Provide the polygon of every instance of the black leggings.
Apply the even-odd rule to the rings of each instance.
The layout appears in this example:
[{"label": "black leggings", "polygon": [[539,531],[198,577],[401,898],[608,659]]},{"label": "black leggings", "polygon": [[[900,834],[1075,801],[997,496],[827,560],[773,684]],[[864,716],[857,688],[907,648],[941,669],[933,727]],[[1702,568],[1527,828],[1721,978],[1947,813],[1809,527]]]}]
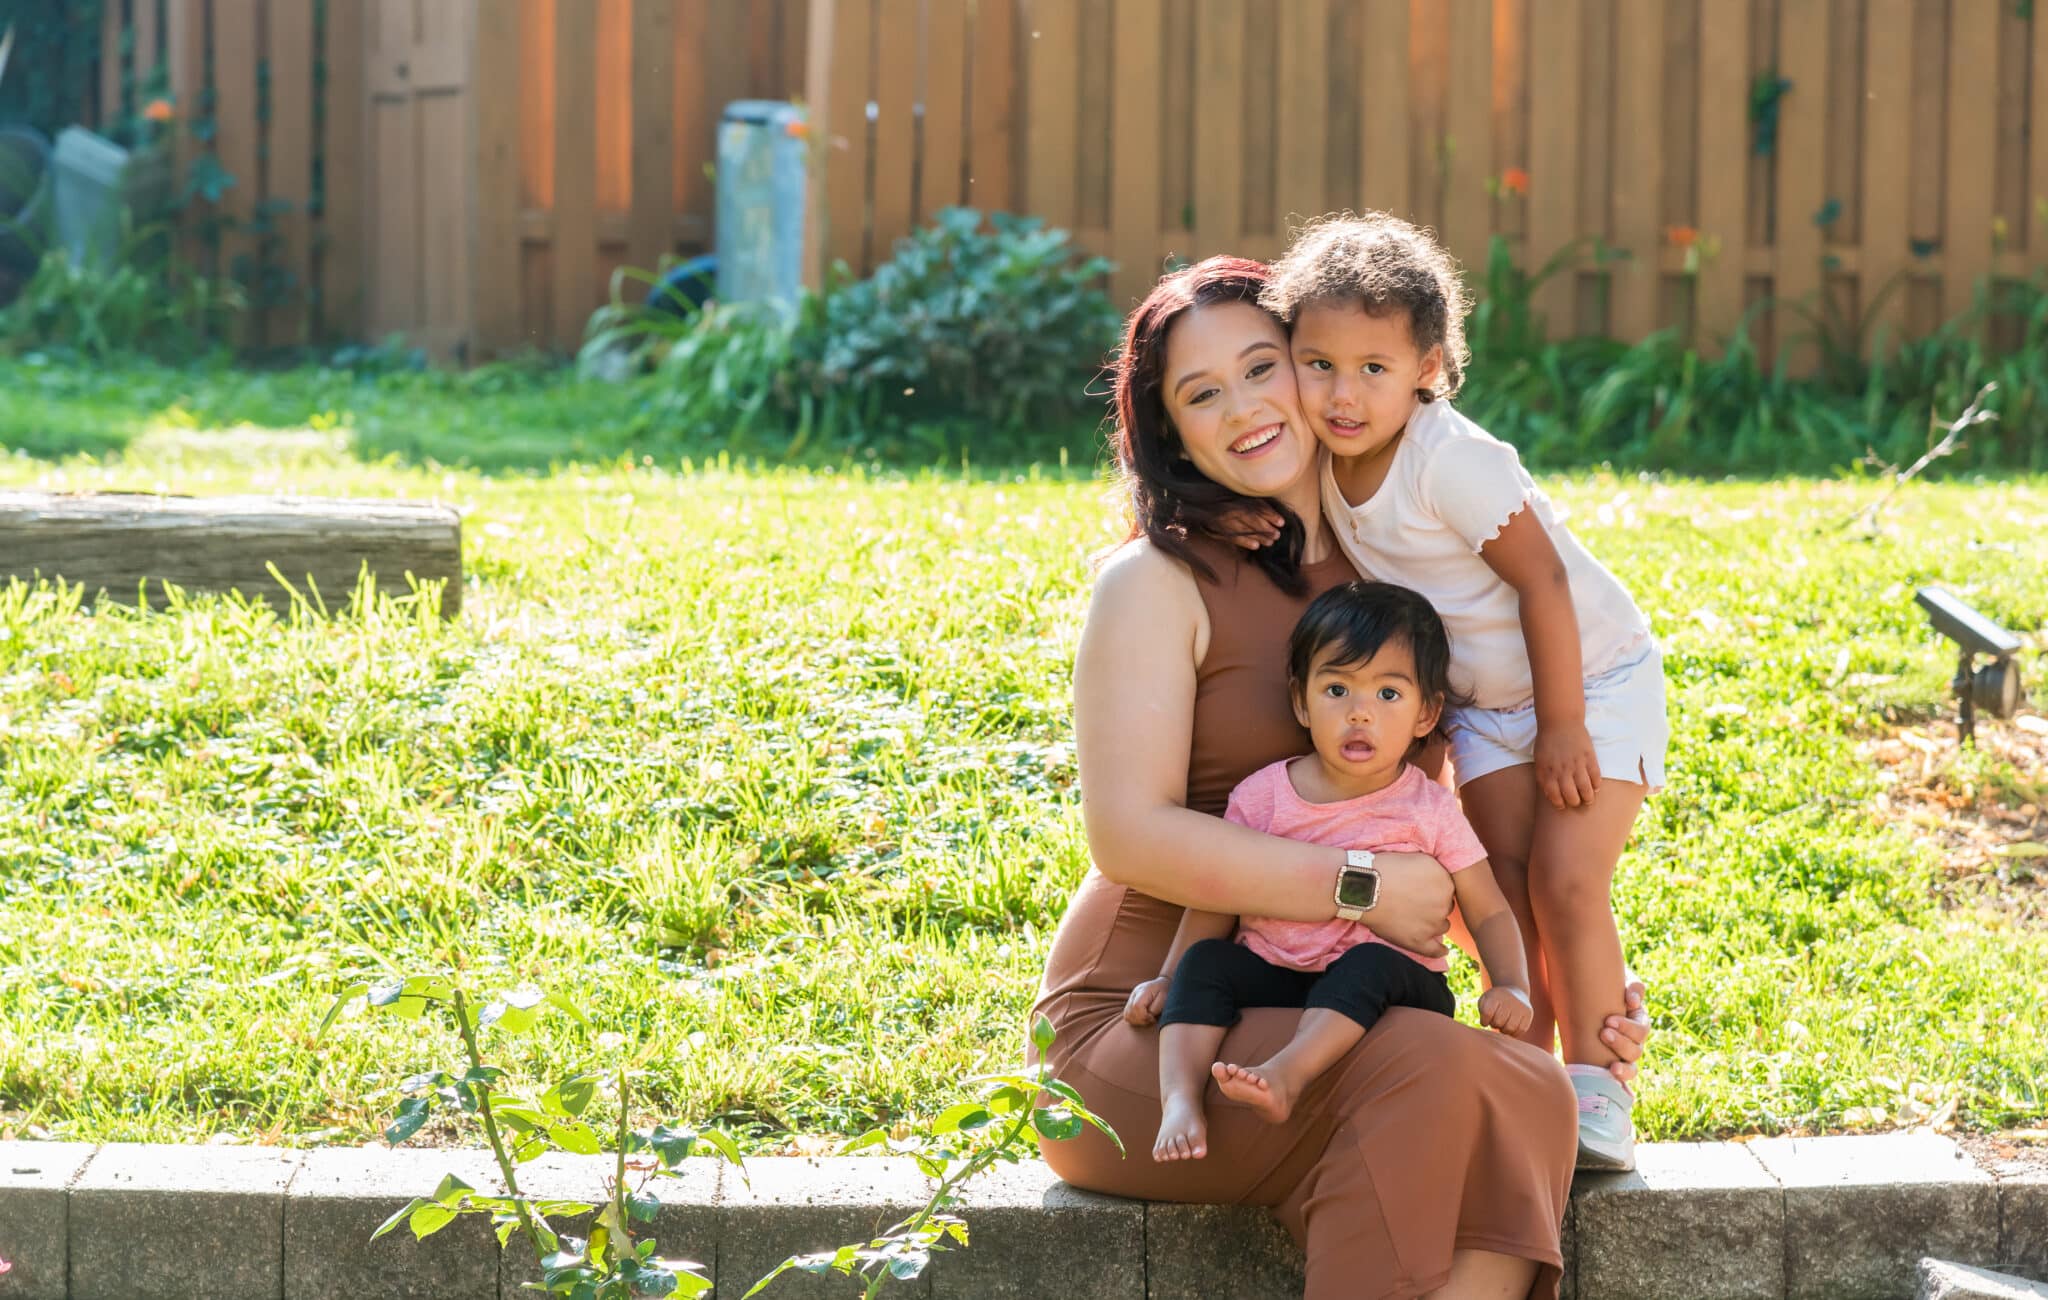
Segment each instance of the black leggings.
[{"label": "black leggings", "polygon": [[1160,1024],[1235,1025],[1243,1007],[1298,1007],[1336,1010],[1369,1031],[1389,1006],[1406,1006],[1453,1016],[1456,1004],[1445,975],[1382,943],[1363,943],[1346,951],[1322,971],[1300,971],[1272,964],[1233,939],[1206,939],[1192,946],[1184,955],[1174,975]]}]

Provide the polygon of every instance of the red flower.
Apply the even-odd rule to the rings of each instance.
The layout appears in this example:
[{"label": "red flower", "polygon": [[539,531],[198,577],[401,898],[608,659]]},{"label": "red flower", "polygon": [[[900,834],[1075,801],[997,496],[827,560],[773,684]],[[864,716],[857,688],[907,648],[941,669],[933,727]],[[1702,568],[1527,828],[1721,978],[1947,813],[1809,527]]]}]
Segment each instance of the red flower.
[{"label": "red flower", "polygon": [[169,99],[158,98],[150,101],[143,111],[143,117],[147,120],[160,123],[170,121],[174,115],[174,107]]},{"label": "red flower", "polygon": [[1530,180],[1528,171],[1521,167],[1509,167],[1500,176],[1500,187],[1504,192],[1520,197],[1527,197]]},{"label": "red flower", "polygon": [[1691,248],[1699,241],[1699,231],[1692,226],[1679,225],[1666,228],[1665,235],[1667,242],[1678,248]]}]

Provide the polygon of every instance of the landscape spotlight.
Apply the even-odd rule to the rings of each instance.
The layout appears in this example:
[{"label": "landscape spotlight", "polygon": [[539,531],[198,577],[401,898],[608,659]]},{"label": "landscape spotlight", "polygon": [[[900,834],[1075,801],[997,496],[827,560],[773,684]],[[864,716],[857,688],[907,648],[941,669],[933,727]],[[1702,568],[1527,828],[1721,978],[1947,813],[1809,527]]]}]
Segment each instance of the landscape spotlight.
[{"label": "landscape spotlight", "polygon": [[[1942,589],[1929,587],[1916,590],[1915,601],[1926,611],[1936,630],[1959,646],[1959,665],[1953,685],[1960,703],[1960,742],[1971,743],[1973,739],[1975,711],[1980,708],[1997,717],[2009,717],[2018,707],[2024,694],[2017,664],[2012,657],[2022,644],[2018,636],[1994,623]],[[1977,667],[1975,660],[1980,656],[1988,656],[1991,662]]]}]

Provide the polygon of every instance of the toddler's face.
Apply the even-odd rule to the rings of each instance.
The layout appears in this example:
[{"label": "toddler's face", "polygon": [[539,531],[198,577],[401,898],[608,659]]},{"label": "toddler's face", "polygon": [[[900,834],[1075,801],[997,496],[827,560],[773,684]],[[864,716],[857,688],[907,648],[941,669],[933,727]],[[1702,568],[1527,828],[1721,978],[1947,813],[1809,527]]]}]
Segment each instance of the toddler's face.
[{"label": "toddler's face", "polygon": [[1296,685],[1295,708],[1298,720],[1310,730],[1314,747],[1332,773],[1360,779],[1381,777],[1396,771],[1415,741],[1429,734],[1436,723],[1441,703],[1423,697],[1410,645],[1399,639],[1386,642],[1369,660],[1339,664],[1335,647],[1316,654],[1307,681]]},{"label": "toddler's face", "polygon": [[1301,309],[1290,342],[1301,405],[1318,440],[1336,457],[1368,456],[1387,448],[1404,429],[1418,404],[1415,392],[1435,386],[1441,365],[1441,349],[1417,350],[1406,312],[1369,313],[1355,304],[1319,303]]}]

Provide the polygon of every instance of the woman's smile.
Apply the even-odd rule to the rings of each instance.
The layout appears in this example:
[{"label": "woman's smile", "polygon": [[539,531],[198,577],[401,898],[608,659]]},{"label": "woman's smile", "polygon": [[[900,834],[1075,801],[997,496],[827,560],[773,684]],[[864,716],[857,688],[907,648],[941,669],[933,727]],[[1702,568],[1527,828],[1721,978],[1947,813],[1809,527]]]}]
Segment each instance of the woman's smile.
[{"label": "woman's smile", "polygon": [[1272,445],[1286,428],[1284,421],[1275,421],[1255,429],[1230,445],[1230,449],[1233,454],[1244,456],[1256,453]]}]

